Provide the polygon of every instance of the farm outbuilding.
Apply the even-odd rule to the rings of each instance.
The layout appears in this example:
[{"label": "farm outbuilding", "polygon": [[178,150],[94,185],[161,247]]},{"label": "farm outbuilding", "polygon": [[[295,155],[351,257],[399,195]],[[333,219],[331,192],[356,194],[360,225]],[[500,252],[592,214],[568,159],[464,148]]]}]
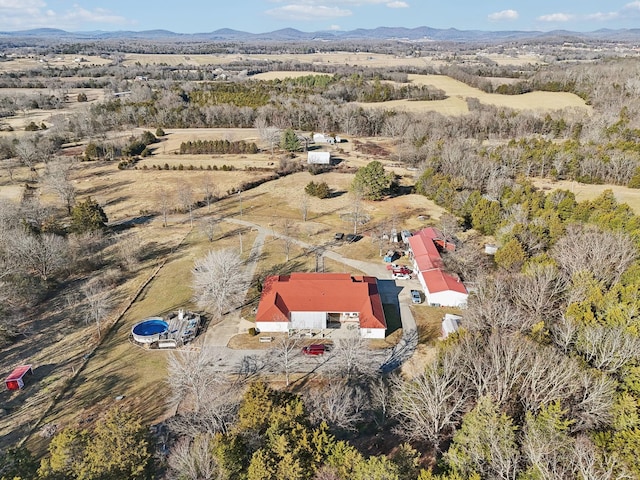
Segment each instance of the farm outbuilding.
[{"label": "farm outbuilding", "polygon": [[448,242],[443,234],[437,229],[430,227],[422,230],[408,238],[414,265],[414,269],[418,274],[418,279],[423,287],[427,303],[434,306],[441,306],[464,307],[467,301],[468,295],[467,289],[457,277],[446,272],[444,266],[439,249],[454,250],[455,246],[452,242]]},{"label": "farm outbuilding", "polygon": [[331,161],[330,152],[316,151],[308,152],[308,158],[307,163],[311,164],[330,165]]},{"label": "farm outbuilding", "polygon": [[24,388],[24,377],[32,375],[32,365],[23,365],[14,369],[12,373],[4,380],[8,390],[18,390]]},{"label": "farm outbuilding", "polygon": [[461,317],[457,315],[446,313],[442,320],[442,337],[447,338],[450,334],[454,333],[459,330],[460,326]]}]

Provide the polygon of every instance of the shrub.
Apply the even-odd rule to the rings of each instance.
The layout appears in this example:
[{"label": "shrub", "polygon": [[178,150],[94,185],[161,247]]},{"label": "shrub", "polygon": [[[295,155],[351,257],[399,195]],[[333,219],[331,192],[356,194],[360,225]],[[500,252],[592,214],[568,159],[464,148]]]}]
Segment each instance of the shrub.
[{"label": "shrub", "polygon": [[248,329],[248,334],[251,336],[255,336],[257,335],[257,331],[255,327],[252,327]]},{"label": "shrub", "polygon": [[162,137],[166,135],[165,131],[160,127],[158,127],[155,133],[156,137]]}]

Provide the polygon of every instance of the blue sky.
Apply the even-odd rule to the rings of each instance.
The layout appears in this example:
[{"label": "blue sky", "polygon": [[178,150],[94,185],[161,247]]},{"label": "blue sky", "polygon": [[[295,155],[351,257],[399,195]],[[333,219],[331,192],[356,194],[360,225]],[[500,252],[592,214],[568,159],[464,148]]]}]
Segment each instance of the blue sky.
[{"label": "blue sky", "polygon": [[0,32],[43,27],[58,28],[72,31],[109,30],[136,30],[165,29],[180,33],[210,32],[222,28],[229,28],[257,33],[292,27],[302,31],[341,30],[387,26],[454,28],[465,30],[556,30],[592,31],[602,28],[640,28],[640,1],[546,0],[531,1],[523,0],[500,1],[462,0],[437,1],[433,0],[193,0],[166,1],[160,0],[0,0]]}]

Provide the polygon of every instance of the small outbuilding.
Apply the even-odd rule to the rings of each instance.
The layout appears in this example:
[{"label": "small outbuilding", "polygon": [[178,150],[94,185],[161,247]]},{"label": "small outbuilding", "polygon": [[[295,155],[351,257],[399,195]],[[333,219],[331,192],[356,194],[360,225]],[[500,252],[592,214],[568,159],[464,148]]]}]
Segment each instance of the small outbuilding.
[{"label": "small outbuilding", "polygon": [[12,373],[4,380],[8,390],[14,391],[24,388],[24,377],[32,375],[32,365],[23,365],[14,369]]},{"label": "small outbuilding", "polygon": [[454,333],[459,330],[461,317],[457,315],[446,313],[442,320],[442,337],[447,338],[450,334]]},{"label": "small outbuilding", "polygon": [[312,151],[308,153],[308,158],[307,163],[310,164],[331,165],[331,161],[330,152],[318,151]]}]

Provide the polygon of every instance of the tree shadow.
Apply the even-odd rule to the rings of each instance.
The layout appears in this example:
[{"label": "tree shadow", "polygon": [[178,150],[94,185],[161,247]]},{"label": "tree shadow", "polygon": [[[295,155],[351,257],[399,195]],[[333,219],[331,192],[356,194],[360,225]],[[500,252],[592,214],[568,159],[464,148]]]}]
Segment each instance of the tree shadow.
[{"label": "tree shadow", "polygon": [[143,216],[132,217],[132,218],[115,221],[108,224],[109,227],[115,232],[123,231],[132,227],[146,224],[151,222],[156,216],[154,215],[141,215]]}]

